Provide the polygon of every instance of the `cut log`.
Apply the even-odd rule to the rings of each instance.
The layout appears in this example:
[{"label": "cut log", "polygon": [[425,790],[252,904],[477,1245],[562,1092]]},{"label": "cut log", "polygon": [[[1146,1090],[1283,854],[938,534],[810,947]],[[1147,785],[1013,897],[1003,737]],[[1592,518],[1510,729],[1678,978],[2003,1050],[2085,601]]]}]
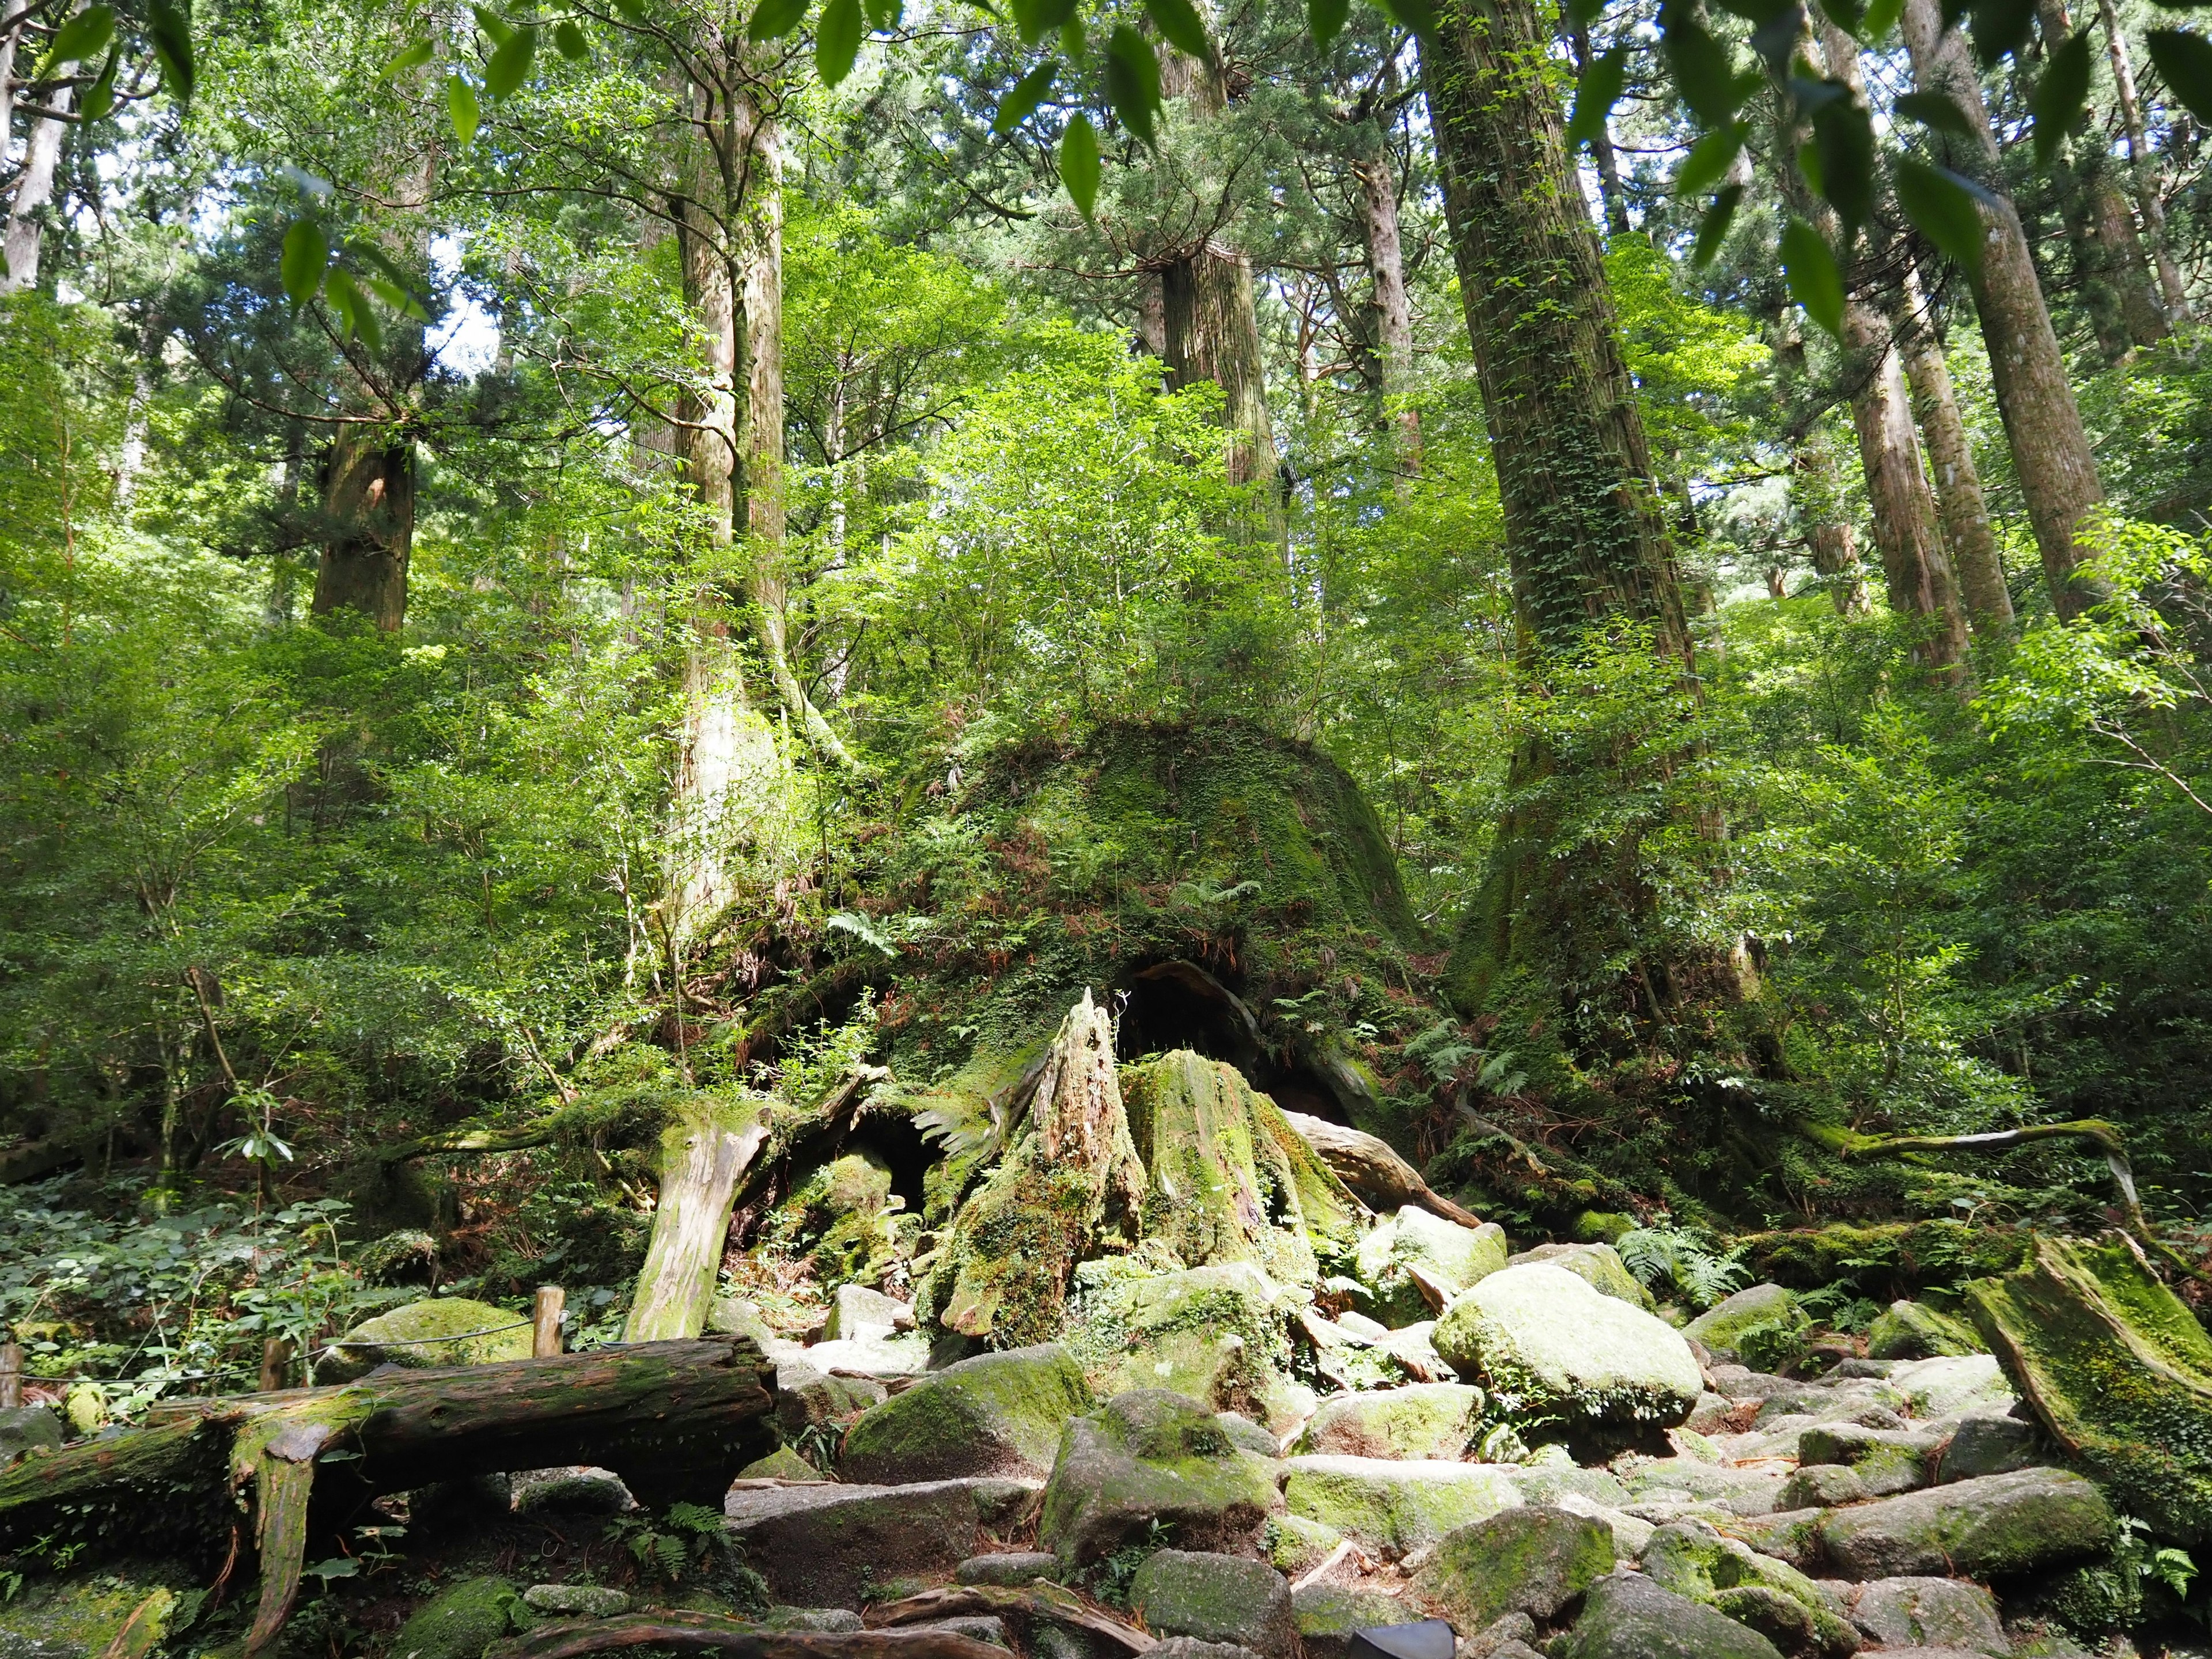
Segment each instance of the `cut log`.
[{"label": "cut log", "polygon": [[1391,1211],[1410,1203],[1463,1226],[1479,1227],[1481,1218],[1431,1189],[1418,1170],[1381,1139],[1364,1132],[1301,1114],[1285,1111],[1281,1115],[1344,1184],[1378,1210]]},{"label": "cut log", "polygon": [[625,1328],[624,1341],[636,1343],[698,1337],[710,1309],[739,1182],[769,1134],[762,1104],[754,1101],[727,1102],[703,1094],[696,1097],[663,1136],[659,1198],[649,1244]]},{"label": "cut log", "polygon": [[937,1631],[869,1631],[820,1634],[775,1632],[725,1615],[672,1610],[547,1625],[485,1649],[484,1659],[574,1659],[577,1656],[641,1647],[734,1654],[744,1659],[1008,1659],[1005,1649],[950,1632]]}]

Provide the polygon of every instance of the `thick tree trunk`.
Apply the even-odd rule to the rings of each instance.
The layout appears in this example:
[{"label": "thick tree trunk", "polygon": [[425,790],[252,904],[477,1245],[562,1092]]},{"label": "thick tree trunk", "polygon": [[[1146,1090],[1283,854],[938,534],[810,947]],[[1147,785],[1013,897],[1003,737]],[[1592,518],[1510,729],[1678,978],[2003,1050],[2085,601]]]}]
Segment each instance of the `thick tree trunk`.
[{"label": "thick tree trunk", "polygon": [[2099,0],[2100,12],[2127,141],[2135,198],[2154,263],[2169,325],[2185,328],[2195,321],[2190,299],[2173,252],[2164,209],[2156,160],[2151,149],[2126,40],[2112,0]]},{"label": "thick tree trunk", "polygon": [[1412,306],[1405,276],[1395,168],[1378,131],[1372,152],[1355,164],[1370,274],[1373,289],[1384,405],[1395,433],[1401,477],[1419,475],[1422,458],[1422,440],[1419,411],[1402,404],[1410,386],[1413,349]]},{"label": "thick tree trunk", "polygon": [[[55,177],[70,123],[53,115],[37,118],[32,127],[0,245],[6,269],[0,272],[0,297],[33,289],[39,282],[44,222],[52,204]],[[47,97],[47,106],[64,115],[70,110],[75,94],[71,87],[56,88]],[[8,41],[8,63],[0,65],[0,84],[9,85],[18,27]],[[11,143],[12,104],[8,105],[0,121],[0,153]],[[58,74],[73,74],[80,66],[73,62],[58,66]],[[82,9],[82,0],[70,9],[71,17]]]},{"label": "thick tree trunk", "polygon": [[623,1341],[632,1343],[696,1338],[705,1326],[725,1249],[738,1183],[768,1138],[768,1127],[758,1103],[707,1103],[684,1112],[663,1136],[659,1198],[652,1234],[624,1330]]},{"label": "thick tree trunk", "polygon": [[314,615],[349,608],[368,617],[382,632],[397,632],[405,622],[408,573],[416,510],[416,468],[411,440],[376,425],[362,423],[339,427],[324,463],[321,495],[325,530],[312,604]]},{"label": "thick tree trunk", "polygon": [[[2083,521],[2104,499],[2096,468],[2017,212],[2004,196],[1995,193],[1982,209],[1987,234],[1974,293],[1998,404],[2056,611],[2069,620],[2099,596],[2074,574],[2089,549],[2078,538]],[[1998,182],[1996,147],[1968,46],[1956,30],[1944,30],[1939,0],[1905,0],[1904,31],[1917,87],[1958,103],[1970,131],[1963,160],[1994,192]]]},{"label": "thick tree trunk", "polygon": [[2011,635],[2015,617],[1995,533],[1944,354],[1915,268],[1907,264],[1896,322],[1899,344],[1927,453],[1953,567],[1972,626],[1977,635],[1997,640]]}]

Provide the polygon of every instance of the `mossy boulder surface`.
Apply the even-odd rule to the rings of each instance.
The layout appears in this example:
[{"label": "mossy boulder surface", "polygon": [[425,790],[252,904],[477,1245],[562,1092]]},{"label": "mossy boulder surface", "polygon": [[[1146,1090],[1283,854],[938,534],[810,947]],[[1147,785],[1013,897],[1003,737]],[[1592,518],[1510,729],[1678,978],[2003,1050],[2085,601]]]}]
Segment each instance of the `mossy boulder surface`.
[{"label": "mossy boulder surface", "polygon": [[1611,1528],[1597,1519],[1547,1505],[1514,1509],[1454,1531],[1440,1542],[1433,1556],[1414,1577],[1410,1589],[1416,1598],[1439,1609],[1459,1630],[1481,1630],[1510,1613],[1521,1612],[1541,1622],[1554,1620],[1615,1565],[1615,1551]]},{"label": "mossy boulder surface", "polygon": [[970,1358],[923,1378],[864,1413],[848,1432],[839,1459],[840,1472],[848,1480],[894,1482],[939,1480],[969,1475],[1045,1475],[1049,1473],[1067,1422],[1091,1408],[1092,1398],[1081,1369],[1066,1350],[1053,1344]]},{"label": "mossy boulder surface", "polygon": [[1803,1354],[1812,1322],[1789,1289],[1769,1282],[1738,1291],[1692,1322],[1683,1334],[1701,1344],[1717,1358],[1735,1361],[1759,1371],[1775,1371]]},{"label": "mossy boulder surface", "polygon": [[1520,1493],[1510,1476],[1497,1466],[1445,1461],[1418,1461],[1322,1455],[1294,1457],[1286,1462],[1284,1496],[1291,1513],[1327,1526],[1388,1557],[1398,1558],[1443,1539],[1447,1534],[1520,1504]]},{"label": "mossy boulder surface", "polygon": [[724,1503],[728,1533],[778,1599],[795,1606],[857,1607],[902,1580],[948,1574],[1022,1519],[1035,1498],[1035,1482],[999,1478],[973,1478],[890,1486],[823,1484],[733,1487]]},{"label": "mossy boulder surface", "polygon": [[1213,1415],[1196,1401],[1164,1390],[1147,1389],[1118,1395],[1097,1413],[1068,1424],[1043,1495],[1037,1541],[1072,1568],[1090,1565],[1150,1532],[1155,1522],[1171,1527],[1177,1542],[1214,1549],[1244,1550],[1253,1546],[1269,1516],[1282,1508],[1275,1462],[1237,1447]]},{"label": "mossy boulder surface", "polygon": [[1454,1301],[1433,1334],[1434,1347],[1467,1380],[1484,1384],[1495,1404],[1522,1420],[1556,1416],[1587,1424],[1678,1424],[1687,1416],[1703,1389],[1702,1373],[1682,1336],[1650,1313],[1601,1293],[1577,1275],[1548,1263],[1530,1263],[1492,1273]]},{"label": "mossy boulder surface", "polygon": [[1869,1636],[1887,1646],[1946,1648],[1991,1656],[2005,1656],[2013,1651],[1991,1594],[1982,1586],[1948,1577],[1903,1577],[1878,1580],[1857,1589],[1850,1610],[1854,1623]]},{"label": "mossy boulder surface", "polygon": [[1881,1430],[1845,1422],[1816,1425],[1803,1430],[1797,1441],[1801,1474],[1810,1466],[1842,1466],[1856,1475],[1865,1495],[1882,1497],[1915,1490],[1930,1484],[1931,1466],[1948,1437],[1931,1430]]},{"label": "mossy boulder surface", "polygon": [[1968,1322],[1917,1301],[1904,1299],[1895,1302],[1873,1322],[1867,1333],[1868,1357],[1880,1360],[1904,1360],[1987,1352],[1987,1346]]},{"label": "mossy boulder surface", "polygon": [[99,1659],[141,1607],[147,1608],[139,1626],[159,1638],[180,1634],[192,1623],[204,1600],[204,1590],[180,1565],[173,1570],[131,1567],[53,1579],[32,1579],[0,1605],[0,1656],[19,1659]]},{"label": "mossy boulder surface", "polygon": [[1304,1455],[1346,1455],[1366,1458],[1458,1459],[1478,1431],[1483,1403],[1481,1390],[1460,1383],[1425,1383],[1397,1389],[1340,1395],[1323,1401],[1302,1434],[1296,1449]]},{"label": "mossy boulder surface", "polygon": [[2115,1524],[2112,1510],[2096,1486],[2072,1473],[2039,1468],[1968,1480],[1827,1512],[1821,1525],[1822,1545],[1830,1559],[1849,1576],[1860,1578],[1957,1573],[1978,1578],[2002,1577],[2063,1565],[2098,1553],[2110,1544]]},{"label": "mossy boulder surface", "polygon": [[1142,1252],[1138,1257],[1086,1262],[1079,1268],[1064,1341],[1085,1369],[1095,1393],[1104,1397],[1139,1389],[1170,1389],[1218,1410],[1231,1410],[1284,1431],[1312,1408],[1312,1396],[1289,1381],[1288,1317],[1296,1300],[1255,1263],[1236,1262],[1165,1272],[1148,1271]]},{"label": "mossy boulder surface", "polygon": [[331,1364],[318,1366],[319,1380],[342,1380],[387,1363],[414,1368],[435,1368],[526,1359],[533,1351],[529,1318],[518,1311],[464,1297],[439,1297],[408,1304],[356,1325],[333,1346],[338,1357]]},{"label": "mossy boulder surface", "polygon": [[1157,1550],[1140,1565],[1130,1583],[1129,1604],[1151,1630],[1165,1637],[1186,1636],[1202,1641],[1237,1644],[1267,1659],[1296,1659],[1300,1647],[1291,1591],[1284,1576],[1265,1562],[1222,1554],[1170,1549]]},{"label": "mossy boulder surface", "polygon": [[1494,1223],[1470,1229],[1409,1204],[1378,1224],[1359,1241],[1355,1255],[1355,1275],[1365,1290],[1361,1310],[1395,1329],[1429,1318],[1431,1308],[1407,1271],[1417,1265],[1450,1292],[1462,1291],[1507,1265],[1504,1234]]},{"label": "mossy boulder surface", "polygon": [[536,1620],[515,1587],[502,1578],[488,1577],[467,1579],[449,1587],[417,1608],[401,1628],[390,1650],[391,1659],[479,1659],[486,1645],[531,1626]]},{"label": "mossy boulder surface", "polygon": [[1394,1595],[1319,1583],[1303,1587],[1291,1594],[1295,1620],[1306,1659],[1347,1659],[1352,1633],[1359,1629],[1417,1622],[1422,1613]]},{"label": "mossy boulder surface", "polygon": [[1589,1590],[1583,1613],[1568,1635],[1550,1648],[1551,1659],[1782,1659],[1778,1650],[1765,1637],[1711,1607],[1673,1593],[1638,1574],[1599,1579]]},{"label": "mossy boulder surface", "polygon": [[1608,1243],[1544,1243],[1508,1258],[1507,1266],[1538,1261],[1547,1262],[1577,1274],[1602,1293],[1650,1311],[1656,1311],[1656,1304],[1651,1294],[1629,1270],[1616,1249]]},{"label": "mossy boulder surface", "polygon": [[[1640,1553],[1643,1571],[1667,1590],[1705,1603],[1761,1630],[1788,1649],[1836,1656],[1854,1652],[1860,1643],[1839,1601],[1796,1567],[1757,1552],[1739,1540],[1725,1537],[1705,1522],[1686,1520],[1659,1527]],[[1777,1598],[1790,1606],[1776,1606]]]}]

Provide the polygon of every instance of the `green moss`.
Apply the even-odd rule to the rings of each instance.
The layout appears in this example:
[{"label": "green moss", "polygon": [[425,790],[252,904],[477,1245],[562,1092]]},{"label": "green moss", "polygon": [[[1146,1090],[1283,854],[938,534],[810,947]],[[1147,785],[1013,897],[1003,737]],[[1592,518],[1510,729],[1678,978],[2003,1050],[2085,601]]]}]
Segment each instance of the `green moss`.
[{"label": "green moss", "polygon": [[530,1626],[536,1620],[512,1584],[502,1579],[486,1577],[464,1581],[450,1587],[418,1608],[402,1626],[390,1650],[390,1659],[479,1659],[486,1645]]},{"label": "green moss", "polygon": [[1872,1358],[1896,1360],[1974,1354],[1988,1350],[1970,1323],[1923,1304],[1900,1299],[1875,1318],[1867,1332],[1868,1354]]},{"label": "green moss", "polygon": [[1804,1623],[1821,1651],[1849,1653],[1858,1643],[1842,1612],[1815,1582],[1787,1564],[1759,1553],[1737,1540],[1722,1537],[1700,1523],[1676,1523],[1661,1527],[1641,1553],[1644,1571],[1654,1582],[1674,1593],[1729,1611],[1729,1593],[1756,1589],[1777,1594],[1803,1610]]},{"label": "green moss", "polygon": [[912,1481],[976,1474],[1048,1471],[1067,1420],[1090,1409],[1091,1398],[1080,1368],[1064,1348],[1049,1346],[975,1357],[921,1380],[863,1414],[848,1432],[840,1458],[849,1479]]},{"label": "green moss", "polygon": [[[532,1337],[526,1315],[465,1297],[439,1297],[409,1304],[355,1326],[336,1346],[339,1357],[335,1365],[319,1366],[319,1379],[337,1381],[361,1374],[380,1364],[392,1363],[414,1369],[501,1362],[530,1358]],[[477,1330],[490,1333],[481,1337],[465,1334]]]},{"label": "green moss", "polygon": [[1548,1621],[1613,1568],[1616,1559],[1611,1529],[1604,1522],[1557,1509],[1533,1508],[1510,1510],[1449,1534],[1412,1583],[1415,1596],[1443,1608],[1460,1628],[1478,1631],[1516,1610]]},{"label": "green moss", "polygon": [[154,1631],[175,1636],[191,1625],[205,1594],[193,1584],[193,1575],[180,1567],[173,1571],[132,1569],[45,1580],[33,1579],[0,1606],[0,1653],[16,1653],[18,1641],[27,1644],[19,1650],[32,1655],[62,1653],[103,1654],[132,1614],[152,1600],[149,1620]]},{"label": "green moss", "polygon": [[1723,1359],[1735,1359],[1757,1370],[1776,1371],[1803,1354],[1812,1322],[1786,1288],[1771,1283],[1752,1286],[1732,1295],[1691,1322],[1684,1334]]}]

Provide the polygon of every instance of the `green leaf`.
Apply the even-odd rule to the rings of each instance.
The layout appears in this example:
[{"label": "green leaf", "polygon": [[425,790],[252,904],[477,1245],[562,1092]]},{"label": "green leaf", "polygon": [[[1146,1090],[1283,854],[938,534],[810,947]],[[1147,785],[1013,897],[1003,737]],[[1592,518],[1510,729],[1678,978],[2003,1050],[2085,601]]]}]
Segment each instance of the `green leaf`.
[{"label": "green leaf", "polygon": [[864,8],[869,28],[880,33],[890,33],[899,28],[902,21],[904,8],[903,0],[864,0]]},{"label": "green leaf", "polygon": [[1677,196],[1688,197],[1704,194],[1724,177],[1748,137],[1749,128],[1740,121],[1710,132],[1694,145],[1676,174],[1674,188]]},{"label": "green leaf", "polygon": [[481,30],[493,43],[495,48],[506,45],[516,33],[515,27],[487,5],[478,4],[471,7],[472,14]]},{"label": "green leaf", "polygon": [[993,132],[1002,136],[1012,131],[1033,112],[1054,82],[1059,66],[1059,60],[1052,58],[1029,70],[1001,101],[993,120]]},{"label": "green leaf", "polygon": [[1692,266],[1701,270],[1709,265],[1722,246],[1743,196],[1744,185],[1730,183],[1717,193],[1700,225],[1692,255]]},{"label": "green leaf", "polygon": [[179,107],[188,106],[196,88],[196,64],[189,15],[175,0],[151,0],[147,15],[146,32],[162,73],[163,83]]},{"label": "green leaf", "polygon": [[1893,111],[1937,131],[1970,139],[1974,137],[1972,122],[1964,109],[1948,94],[1917,92],[1899,95],[1893,104]]},{"label": "green leaf", "polygon": [[505,99],[520,88],[528,74],[537,45],[537,31],[533,27],[516,29],[509,39],[496,48],[487,63],[483,76],[483,89],[486,95],[494,100]]},{"label": "green leaf", "polygon": [[818,74],[826,86],[836,87],[850,75],[866,29],[860,0],[828,0],[817,23],[815,59]]},{"label": "green leaf", "polygon": [[2049,58],[2031,96],[2030,107],[2033,123],[2033,141],[2038,166],[2047,169],[2086,106],[2090,88],[2091,61],[2087,33],[2077,31]]},{"label": "green leaf", "polygon": [[416,297],[400,286],[380,276],[366,276],[362,280],[368,289],[394,311],[421,321],[428,321],[427,311]]},{"label": "green leaf", "polygon": [[1150,148],[1157,142],[1156,118],[1162,103],[1160,74],[1157,54],[1152,44],[1133,27],[1126,23],[1115,26],[1107,45],[1104,78],[1109,101],[1126,126]]},{"label": "green leaf", "polygon": [[1819,156],[1820,193],[1835,209],[1842,222],[1844,245],[1847,252],[1858,231],[1872,216],[1875,167],[1875,144],[1869,112],[1849,95],[1827,103],[1814,118],[1814,146]]},{"label": "green leaf", "polygon": [[617,7],[633,25],[643,25],[649,13],[647,0],[615,0]]},{"label": "green leaf", "polygon": [[35,79],[50,78],[65,64],[89,59],[105,50],[114,38],[116,20],[112,8],[104,4],[88,7],[63,24],[53,37],[40,64]]},{"label": "green leaf", "polygon": [[1859,36],[1864,20],[1864,9],[1861,0],[1822,0],[1820,9],[1829,19],[1854,37]]},{"label": "green leaf", "polygon": [[1968,9],[1969,28],[1977,58],[1984,68],[1992,67],[2008,55],[2017,54],[2027,46],[2034,26],[2036,0],[1973,0]]},{"label": "green leaf", "polygon": [[1191,0],[1144,0],[1146,9],[1164,40],[1189,57],[1204,62],[1212,56],[1212,46],[1204,21]]},{"label": "green leaf", "polygon": [[88,124],[102,118],[114,106],[114,84],[120,56],[120,47],[111,47],[106,61],[97,78],[85,91],[78,110],[81,120]]},{"label": "green leaf", "polygon": [[368,299],[346,270],[341,267],[331,267],[325,280],[325,290],[327,299],[340,316],[346,336],[358,335],[372,350],[380,349],[382,344],[381,325]]},{"label": "green leaf", "polygon": [[1308,0],[1308,15],[1309,31],[1317,50],[1325,52],[1348,21],[1350,8],[1349,0]]},{"label": "green leaf", "polygon": [[1886,40],[1900,19],[1904,0],[1870,0],[1859,28],[1853,32],[1863,43],[1869,46],[1878,46]]},{"label": "green leaf", "polygon": [[1075,19],[1078,0],[1010,0],[1018,33],[1024,43],[1035,46]]},{"label": "green leaf", "polygon": [[2152,60],[2170,90],[2200,122],[2212,125],[2212,44],[2201,35],[2178,30],[2153,30],[2146,37]]},{"label": "green leaf", "polygon": [[348,242],[344,251],[347,257],[368,265],[382,275],[366,277],[368,285],[394,309],[423,321],[428,320],[425,304],[407,288],[407,276],[395,262],[373,242],[364,240]]},{"label": "green leaf", "polygon": [[762,0],[747,25],[747,39],[756,41],[780,40],[796,31],[805,18],[810,0]]},{"label": "green leaf", "polygon": [[1062,137],[1058,159],[1059,174],[1070,196],[1087,221],[1091,218],[1100,182],[1101,168],[1097,136],[1087,115],[1079,112],[1069,123]]},{"label": "green leaf", "polygon": [[434,42],[426,38],[410,43],[388,59],[380,72],[380,78],[391,79],[420,67],[430,61],[435,52]]},{"label": "green leaf", "polygon": [[562,56],[572,61],[582,61],[588,58],[590,50],[588,41],[581,27],[572,19],[563,19],[554,27],[554,40],[556,49]]},{"label": "green leaf", "polygon": [[1662,43],[1676,89],[1685,105],[1708,126],[1720,126],[1733,120],[1742,97],[1732,52],[1692,16],[1674,16],[1665,31]]},{"label": "green leaf", "polygon": [[447,87],[447,106],[450,121],[458,143],[465,148],[471,143],[480,125],[480,108],[476,91],[457,74],[449,77]]},{"label": "green leaf", "polygon": [[1841,338],[1844,297],[1842,278],[1834,255],[1825,240],[1805,221],[1792,216],[1782,234],[1781,252],[1790,293],[1814,322],[1832,336]]},{"label": "green leaf", "polygon": [[1562,9],[1563,21],[1569,29],[1588,28],[1598,21],[1604,9],[1604,0],[1567,0]]},{"label": "green leaf", "polygon": [[1575,104],[1565,134],[1571,153],[1603,136],[1607,118],[1625,90],[1628,52],[1626,46],[1616,46],[1588,64],[1578,80]]},{"label": "green leaf", "polygon": [[1432,0],[1376,0],[1382,8],[1401,27],[1418,37],[1426,39],[1435,34],[1437,20]]},{"label": "green leaf", "polygon": [[295,222],[284,237],[280,260],[280,278],[285,293],[295,307],[304,305],[320,289],[330,257],[330,245],[325,233],[313,220],[303,219]]},{"label": "green leaf", "polygon": [[1898,200],[1907,217],[1942,252],[1972,274],[1978,274],[1986,235],[1973,189],[1954,173],[1905,156],[1895,163],[1894,176]]}]

